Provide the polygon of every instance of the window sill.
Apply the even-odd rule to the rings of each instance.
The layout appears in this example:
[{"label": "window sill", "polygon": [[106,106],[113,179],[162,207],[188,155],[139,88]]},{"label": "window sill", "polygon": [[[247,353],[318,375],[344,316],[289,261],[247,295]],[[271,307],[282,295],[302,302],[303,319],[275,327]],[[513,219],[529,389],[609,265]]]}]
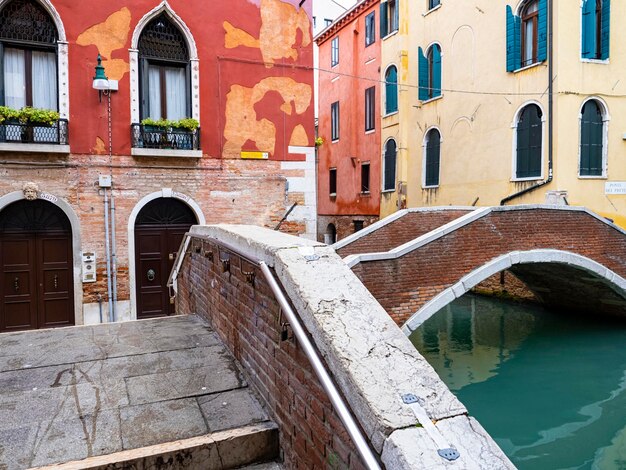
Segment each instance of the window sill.
[{"label": "window sill", "polygon": [[517,74],[517,73],[525,71],[542,65],[545,63],[543,62],[537,62],[523,67],[516,70],[512,71],[512,73]]},{"label": "window sill", "polygon": [[579,60],[583,63],[603,64],[606,65],[610,64],[610,60],[608,59],[594,59],[582,58]]},{"label": "window sill", "polygon": [[425,17],[436,11],[442,7],[442,6],[441,2],[440,4],[429,10],[422,15],[424,17]]},{"label": "window sill", "polygon": [[334,144],[339,142],[339,139],[334,139],[336,140],[331,140],[331,143]]},{"label": "window sill", "polygon": [[396,191],[395,188],[393,189],[385,189],[381,190],[381,193],[392,193]]},{"label": "window sill", "polygon": [[139,148],[131,148],[131,156],[156,157],[164,157],[187,158],[201,158],[203,155],[201,150],[185,150],[163,149]]},{"label": "window sill", "polygon": [[539,176],[533,177],[520,178],[516,178],[516,177],[511,178],[510,182],[514,182],[515,183],[520,182],[537,181],[544,180],[543,175]]},{"label": "window sill", "polygon": [[45,153],[68,154],[70,153],[70,145],[48,144],[39,144],[17,143],[0,143],[0,151],[27,153]]},{"label": "window sill", "polygon": [[578,179],[585,180],[607,180],[609,176],[605,175],[578,175]]},{"label": "window sill", "polygon": [[381,39],[384,40],[382,41],[386,40],[395,35],[398,34],[398,30],[395,30],[389,33]]},{"label": "window sill", "polygon": [[430,185],[428,186],[424,185],[423,184],[422,189],[426,190],[431,189],[435,189],[439,188],[439,185]]},{"label": "window sill", "polygon": [[330,199],[335,200],[337,196],[337,194],[335,193],[330,193],[329,196]]},{"label": "window sill", "polygon": [[393,116],[399,114],[399,111],[394,111],[389,113],[388,113],[384,115],[383,114],[383,118],[385,118]]},{"label": "window sill", "polygon": [[375,133],[375,129],[369,129],[371,130],[366,130],[365,133],[365,135],[369,135]]},{"label": "window sill", "polygon": [[437,101],[443,98],[443,95],[441,94],[437,96],[421,102],[422,105],[425,105],[429,103]]},{"label": "window sill", "polygon": [[369,191],[362,191],[361,193],[360,191],[360,196],[363,197],[371,197],[371,192]]}]

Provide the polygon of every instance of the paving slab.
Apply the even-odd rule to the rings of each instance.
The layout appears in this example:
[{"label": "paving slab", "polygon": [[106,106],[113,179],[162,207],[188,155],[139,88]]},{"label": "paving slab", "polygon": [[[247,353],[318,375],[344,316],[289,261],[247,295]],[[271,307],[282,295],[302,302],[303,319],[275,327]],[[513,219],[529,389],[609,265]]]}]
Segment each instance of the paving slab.
[{"label": "paving slab", "polygon": [[196,316],[180,316],[107,325],[89,326],[0,334],[0,470],[9,470],[48,465],[104,455],[206,435],[211,432],[237,428],[268,421],[267,415],[247,385],[236,363],[209,325]]}]

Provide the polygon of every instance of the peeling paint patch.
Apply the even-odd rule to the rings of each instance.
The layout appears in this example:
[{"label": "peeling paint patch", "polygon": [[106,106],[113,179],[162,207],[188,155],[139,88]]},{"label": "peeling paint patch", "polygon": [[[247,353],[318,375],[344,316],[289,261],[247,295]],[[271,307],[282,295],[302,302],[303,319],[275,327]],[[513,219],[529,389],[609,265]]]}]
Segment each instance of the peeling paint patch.
[{"label": "peeling paint patch", "polygon": [[295,5],[278,0],[260,0],[260,7],[262,23],[258,39],[246,32],[233,26],[229,22],[224,22],[226,48],[234,48],[240,46],[259,48],[267,67],[271,68],[276,60],[287,59],[298,59],[297,43],[299,30],[302,35],[301,46],[306,47],[311,43],[311,37],[310,18],[304,9],[298,9]]},{"label": "peeling paint patch", "polygon": [[295,127],[292,133],[291,138],[289,144],[291,146],[309,146],[309,139],[305,129],[300,123],[299,125]]},{"label": "peeling paint patch", "polygon": [[[276,138],[276,125],[267,119],[258,120],[257,114],[254,108],[256,104],[262,100],[268,92],[274,91],[280,95],[283,101],[280,110],[286,104],[295,105],[296,114],[303,114],[310,105],[312,96],[312,90],[310,85],[299,83],[288,77],[269,77],[262,80],[251,89],[240,85],[233,85],[226,97],[226,120],[224,132],[225,141],[224,154],[233,156],[241,151],[246,142],[254,141],[257,150],[269,152],[274,155]],[[308,138],[303,127],[301,132],[296,129],[294,131],[298,140],[302,139],[306,143],[298,145],[308,145]]]},{"label": "peeling paint patch", "polygon": [[92,149],[93,153],[98,154],[104,154],[106,153],[106,149],[105,142],[100,137],[96,137],[96,142],[93,148]]},{"label": "peeling paint patch", "polygon": [[95,45],[100,53],[105,59],[104,64],[106,68],[107,76],[111,79],[120,80],[129,69],[129,63],[121,59],[111,59],[113,51],[123,48],[126,46],[130,30],[131,14],[128,8],[124,7],[109,16],[104,22],[96,24],[92,26],[79,35],[76,41],[77,45],[84,46]]}]

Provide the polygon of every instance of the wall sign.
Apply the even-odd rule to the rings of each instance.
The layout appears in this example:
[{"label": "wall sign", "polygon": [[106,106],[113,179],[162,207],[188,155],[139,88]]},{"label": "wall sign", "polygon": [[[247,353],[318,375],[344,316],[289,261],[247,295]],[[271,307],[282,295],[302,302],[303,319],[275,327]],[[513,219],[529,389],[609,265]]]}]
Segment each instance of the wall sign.
[{"label": "wall sign", "polygon": [[605,182],[605,195],[626,195],[626,182]]},{"label": "wall sign", "polygon": [[241,158],[244,159],[268,159],[269,157],[269,152],[253,151],[242,151],[241,154]]},{"label": "wall sign", "polygon": [[38,196],[39,199],[42,199],[50,202],[55,203],[59,200],[58,199],[57,197],[53,195],[48,193],[40,192]]}]

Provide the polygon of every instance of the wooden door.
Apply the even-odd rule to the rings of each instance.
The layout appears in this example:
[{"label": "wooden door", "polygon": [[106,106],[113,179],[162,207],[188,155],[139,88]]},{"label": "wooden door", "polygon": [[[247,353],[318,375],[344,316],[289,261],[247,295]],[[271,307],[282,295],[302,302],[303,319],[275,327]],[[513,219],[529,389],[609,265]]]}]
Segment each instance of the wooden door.
[{"label": "wooden door", "polygon": [[137,318],[150,318],[175,314],[174,305],[170,303],[170,297],[167,282],[178,250],[184,235],[196,221],[195,215],[187,205],[175,199],[167,198],[161,198],[150,202],[139,212],[135,226],[135,267],[137,302]]},{"label": "wooden door", "polygon": [[19,201],[8,206],[0,214],[0,332],[73,325],[74,320],[73,264],[71,228],[66,216],[58,207],[45,201]]}]

